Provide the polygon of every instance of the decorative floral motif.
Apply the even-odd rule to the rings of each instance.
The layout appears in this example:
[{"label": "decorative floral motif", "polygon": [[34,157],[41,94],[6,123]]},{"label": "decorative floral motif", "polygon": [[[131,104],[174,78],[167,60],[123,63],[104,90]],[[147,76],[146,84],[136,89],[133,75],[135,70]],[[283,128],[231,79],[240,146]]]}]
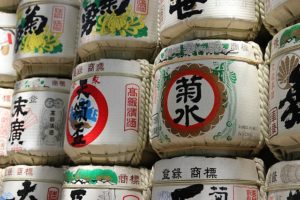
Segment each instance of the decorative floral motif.
[{"label": "decorative floral motif", "polygon": [[62,52],[63,46],[63,45],[59,40],[62,34],[58,33],[54,33],[50,32],[48,28],[46,27],[44,31],[40,34],[38,34],[38,35],[34,32],[30,34],[26,34],[22,39],[20,47],[20,51],[24,53],[50,53],[52,54]]},{"label": "decorative floral motif", "polygon": [[107,12],[103,15],[101,15],[97,17],[95,31],[101,35],[110,35],[114,36],[131,37],[139,38],[140,37],[144,37],[148,35],[148,29],[144,22],[144,16],[138,16],[133,13],[131,8],[129,5],[128,8],[126,12],[121,15],[117,15],[114,10],[111,14],[107,13]]}]

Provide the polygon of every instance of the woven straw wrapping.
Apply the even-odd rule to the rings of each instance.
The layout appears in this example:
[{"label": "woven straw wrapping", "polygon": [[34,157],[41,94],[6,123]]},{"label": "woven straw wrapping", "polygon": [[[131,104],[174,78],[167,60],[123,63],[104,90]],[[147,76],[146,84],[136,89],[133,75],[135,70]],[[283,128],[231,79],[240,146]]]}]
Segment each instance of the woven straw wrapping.
[{"label": "woven straw wrapping", "polygon": [[189,10],[183,9],[176,1],[160,0],[159,3],[159,19],[158,23],[160,40],[163,46],[168,46],[168,45],[199,38],[214,39],[220,38],[221,39],[250,40],[254,39],[260,29],[261,24],[260,13],[260,7],[259,0],[242,1],[238,0],[221,1],[217,0],[203,1],[204,3],[197,2],[193,8]]},{"label": "woven straw wrapping", "polygon": [[20,1],[21,0],[1,0],[0,5],[0,10],[7,11],[15,11]]},{"label": "woven straw wrapping", "polygon": [[[129,1],[128,6],[125,2],[124,12],[120,12],[120,14],[116,14],[121,7],[121,1],[116,1],[114,6],[118,7],[111,13],[106,9],[99,6],[95,0],[89,1],[86,5],[86,1],[81,0],[80,19],[80,28],[78,42],[78,54],[82,62],[96,60],[103,58],[128,59],[151,59],[157,46],[157,9],[158,5],[156,1]],[[87,19],[90,14],[90,7],[94,7],[95,15],[93,19]],[[86,27],[92,27],[91,31]],[[89,23],[93,21],[96,23]]]},{"label": "woven straw wrapping", "polygon": [[[93,106],[94,109],[100,109],[96,123],[88,120],[91,127],[85,129],[83,140],[88,141],[81,146],[75,143],[74,134],[76,130],[72,127],[71,113],[68,114],[66,136],[64,148],[66,152],[75,163],[84,164],[92,163],[95,164],[105,164],[109,163],[116,164],[129,164],[136,165],[140,164],[144,150],[148,140],[150,89],[150,81],[152,65],[144,60],[131,61],[108,59],[102,59],[102,60],[86,63],[79,65],[74,69],[73,78],[73,86],[71,92],[71,96],[77,96],[76,88],[78,88],[81,81],[87,80],[88,86],[97,88],[90,93],[91,97],[88,99],[95,99]],[[128,109],[126,90],[132,85],[139,88],[137,108],[137,124],[132,128],[128,128],[126,124],[128,120]],[[76,99],[71,97],[70,105],[70,109],[75,106]],[[93,129],[100,124],[105,124],[101,129]],[[103,96],[103,100],[96,97],[100,92]],[[107,106],[107,113],[103,107],[101,112],[101,106]],[[95,81],[94,77],[98,77],[98,81]],[[87,139],[92,135],[94,135],[92,139]],[[99,70],[97,67],[102,66]],[[107,84],[110,86],[105,86]]]},{"label": "woven straw wrapping", "polygon": [[63,186],[62,200],[67,200],[70,196],[75,191],[80,189],[85,191],[84,197],[88,199],[99,197],[105,198],[119,199],[134,198],[142,200],[150,200],[151,196],[150,177],[150,170],[143,168],[136,168],[116,166],[79,166],[77,167],[71,167],[65,170],[65,182]]},{"label": "woven straw wrapping", "polygon": [[[153,99],[151,106],[152,114],[150,121],[150,140],[153,147],[161,157],[171,157],[181,155],[221,155],[242,156],[257,154],[264,144],[264,139],[263,135],[267,134],[268,128],[268,90],[265,86],[265,67],[262,63],[262,54],[258,45],[252,42],[248,43],[225,40],[214,40],[198,41],[196,40],[171,46],[162,50],[156,61],[153,73],[151,95]],[[226,69],[227,64],[222,64],[221,68],[216,67],[221,63],[228,63],[229,60],[229,71],[236,68],[230,66],[234,62],[240,63],[238,69],[248,70],[252,69],[252,72],[242,72],[247,73],[247,77],[242,76],[243,82],[243,86],[248,88],[249,93],[241,95],[243,92],[239,90],[239,86],[226,86],[227,89],[222,88],[229,93],[227,97],[223,96],[223,105],[215,116],[222,116],[211,121],[207,125],[189,130],[174,124],[165,113],[167,113],[167,107],[171,114],[176,107],[176,103],[166,105],[164,104],[176,98],[172,92],[173,85],[171,86],[175,79],[171,78],[177,76],[176,72],[185,73],[183,68],[196,68],[193,64],[202,65],[201,69],[199,73],[207,73],[206,65],[212,68],[210,70]],[[237,122],[245,116],[239,116],[237,121],[231,120],[235,117],[228,113],[234,113],[235,109],[239,110],[239,106],[249,117],[251,112],[254,116],[246,120],[247,126],[252,126],[251,123],[257,124],[256,131],[252,133],[256,140],[251,137],[247,139],[242,137],[237,136],[237,128],[244,128],[243,122]],[[208,103],[207,105],[202,105],[200,99],[198,106],[209,107],[208,102],[214,102],[212,98],[201,101]],[[233,99],[230,94],[230,88],[235,88],[234,96],[239,96]],[[227,46],[228,50],[235,48],[240,50],[234,50],[226,54],[226,50],[221,47]],[[231,104],[227,110],[226,98],[230,99]],[[236,125],[228,127],[228,121],[233,121]],[[242,106],[239,102],[246,102],[254,105],[251,106],[246,104]],[[222,84],[218,78],[214,80],[218,85]],[[241,80],[240,75],[236,75],[237,80]],[[205,91],[208,87],[203,86],[201,89]],[[226,75],[222,79],[226,84]],[[168,98],[167,94],[174,96],[173,98]],[[235,111],[237,116],[242,111]],[[166,88],[171,88],[168,94]],[[244,46],[244,50],[238,47]],[[207,98],[204,94],[201,98]],[[229,127],[237,127],[233,130]],[[252,139],[253,143],[247,143]],[[247,81],[254,81],[249,84]],[[226,92],[219,92],[223,95]],[[256,106],[257,111],[253,112]],[[179,116],[174,114],[171,117]],[[229,137],[231,132],[233,137]],[[242,63],[246,64],[244,68]],[[225,55],[221,54],[222,50]],[[226,108],[222,111],[223,106]],[[255,73],[252,77],[251,73]],[[248,100],[240,100],[246,98]],[[248,111],[247,106],[250,106]],[[216,70],[213,74],[217,73]],[[234,109],[233,111],[228,111]]]},{"label": "woven straw wrapping", "polygon": [[[266,193],[264,188],[265,182],[265,172],[263,160],[256,158],[251,160],[240,158],[220,158],[190,157],[180,157],[178,158],[168,159],[159,161],[155,164],[151,172],[150,176],[152,180],[152,199],[157,199],[168,200],[175,196],[204,199],[211,197],[211,193],[216,192],[218,188],[223,187],[218,196],[222,196],[222,191],[226,191],[229,199],[237,199],[241,200],[248,199],[249,196],[254,195],[251,197],[261,200],[266,200]],[[207,178],[205,169],[214,169],[214,179],[208,176]],[[188,190],[193,187],[194,189]],[[195,192],[199,189],[198,193]]]},{"label": "woven straw wrapping", "polygon": [[[72,71],[74,65],[76,53],[76,48],[78,27],[76,26],[79,13],[79,1],[67,1],[59,0],[45,1],[23,0],[19,6],[17,12],[18,17],[16,25],[17,37],[15,47],[15,58],[14,67],[20,74],[22,78],[35,77],[40,76],[71,77]],[[34,6],[40,8],[35,14],[40,16],[40,26],[37,28],[23,27],[22,24],[26,18],[26,8]],[[31,20],[27,16],[27,20]]]},{"label": "woven straw wrapping", "polygon": [[298,0],[259,0],[261,10],[260,10],[263,22],[268,31],[273,35],[274,35],[282,29],[286,27],[294,24],[300,20],[300,5]]}]

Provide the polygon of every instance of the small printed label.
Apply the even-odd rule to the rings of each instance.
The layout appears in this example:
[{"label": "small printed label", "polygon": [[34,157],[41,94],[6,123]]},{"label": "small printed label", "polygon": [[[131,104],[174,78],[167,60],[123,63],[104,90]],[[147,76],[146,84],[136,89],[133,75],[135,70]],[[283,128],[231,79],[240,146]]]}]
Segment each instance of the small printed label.
[{"label": "small printed label", "polygon": [[135,0],[135,13],[140,14],[146,15],[148,14],[149,0]]},{"label": "small printed label", "polygon": [[54,187],[52,187],[48,189],[47,200],[58,200],[59,198],[59,189]]},{"label": "small printed label", "polygon": [[62,33],[64,30],[64,25],[65,11],[65,7],[61,6],[54,6],[53,8],[52,21],[51,28],[52,32],[58,33]]},{"label": "small printed label", "polygon": [[274,136],[278,135],[278,111],[277,107],[274,107],[270,112],[270,122],[271,120],[270,127],[270,138],[274,137]]},{"label": "small printed label", "polygon": [[138,132],[139,116],[139,86],[135,84],[129,84],[125,86],[125,110],[125,112],[124,131],[131,130]]}]

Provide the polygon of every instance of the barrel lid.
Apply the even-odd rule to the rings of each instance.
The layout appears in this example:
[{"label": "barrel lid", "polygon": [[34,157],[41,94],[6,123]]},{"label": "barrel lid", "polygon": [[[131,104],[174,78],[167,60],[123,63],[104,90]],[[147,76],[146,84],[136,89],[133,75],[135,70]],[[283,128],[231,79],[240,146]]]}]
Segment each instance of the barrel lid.
[{"label": "barrel lid", "polygon": [[12,89],[8,89],[0,88],[0,107],[5,107],[10,108],[12,104],[12,97],[14,90]]},{"label": "barrel lid", "polygon": [[19,165],[17,166],[12,166],[5,168],[4,181],[17,181],[28,180],[46,182],[51,182],[55,183],[62,184],[64,179],[63,173],[63,169],[61,168],[57,168],[45,166],[33,166]]},{"label": "barrel lid", "polygon": [[244,42],[240,41],[226,40],[191,40],[193,41],[188,41],[181,43],[169,46],[165,48],[160,52],[155,61],[156,69],[162,65],[176,62],[196,60],[219,59],[243,60],[243,61],[252,63],[263,62],[261,57],[259,61],[256,58],[253,46],[249,43]]},{"label": "barrel lid", "polygon": [[0,13],[0,27],[5,28],[14,28],[16,25],[16,14],[1,12]]},{"label": "barrel lid", "polygon": [[277,163],[270,167],[269,172],[268,170],[266,182],[267,187],[274,187],[279,186],[279,187],[283,186],[288,187],[288,185],[295,186],[296,186],[296,184],[299,189],[300,179],[300,161],[284,161]]},{"label": "barrel lid", "polygon": [[94,166],[90,165],[88,166],[83,166],[71,167],[65,171],[65,179],[64,186],[65,188],[72,187],[72,188],[76,185],[80,184],[79,187],[87,187],[108,188],[127,188],[144,190],[147,186],[143,180],[148,178],[149,172],[148,170],[138,169],[138,168],[115,166]]},{"label": "barrel lid", "polygon": [[24,79],[20,81],[18,81],[15,85],[15,93],[18,93],[24,91],[31,91],[50,90],[55,90],[67,93],[69,94],[71,81],[69,79],[49,78],[31,78],[27,79]]},{"label": "barrel lid", "polygon": [[290,51],[294,49],[300,49],[300,23],[299,23],[292,26],[285,28],[280,31],[274,36],[272,40],[271,51],[271,57],[273,58],[278,56],[287,51]]},{"label": "barrel lid", "polygon": [[81,79],[85,77],[90,77],[97,74],[98,75],[123,76],[131,76],[139,78],[142,76],[141,69],[141,65],[138,61],[132,60],[109,59],[108,59],[102,59],[98,61],[87,62],[80,64],[73,70],[73,74],[72,79],[74,81]]},{"label": "barrel lid", "polygon": [[168,159],[162,160],[157,162],[154,167],[154,182],[158,182],[162,183],[167,182],[180,182],[209,181],[231,181],[229,180],[246,181],[256,183],[259,179],[255,161],[247,159],[241,158],[217,158],[195,157],[177,157],[179,158]]},{"label": "barrel lid", "polygon": [[19,5],[18,9],[23,9],[26,5],[39,4],[49,4],[54,3],[68,5],[74,6],[79,8],[80,4],[80,1],[78,0],[21,0]]}]

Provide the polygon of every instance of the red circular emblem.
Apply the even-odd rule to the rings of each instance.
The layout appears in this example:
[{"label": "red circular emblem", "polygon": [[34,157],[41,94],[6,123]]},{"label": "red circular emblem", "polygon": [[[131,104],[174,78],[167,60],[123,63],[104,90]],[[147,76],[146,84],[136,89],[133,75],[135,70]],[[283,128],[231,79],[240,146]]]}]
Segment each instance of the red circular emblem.
[{"label": "red circular emblem", "polygon": [[85,84],[82,90],[82,86],[78,86],[73,92],[71,96],[69,105],[67,119],[66,134],[68,143],[74,147],[83,147],[89,144],[95,140],[102,132],[107,122],[108,116],[108,105],[106,100],[103,94],[94,86],[90,84]]}]

